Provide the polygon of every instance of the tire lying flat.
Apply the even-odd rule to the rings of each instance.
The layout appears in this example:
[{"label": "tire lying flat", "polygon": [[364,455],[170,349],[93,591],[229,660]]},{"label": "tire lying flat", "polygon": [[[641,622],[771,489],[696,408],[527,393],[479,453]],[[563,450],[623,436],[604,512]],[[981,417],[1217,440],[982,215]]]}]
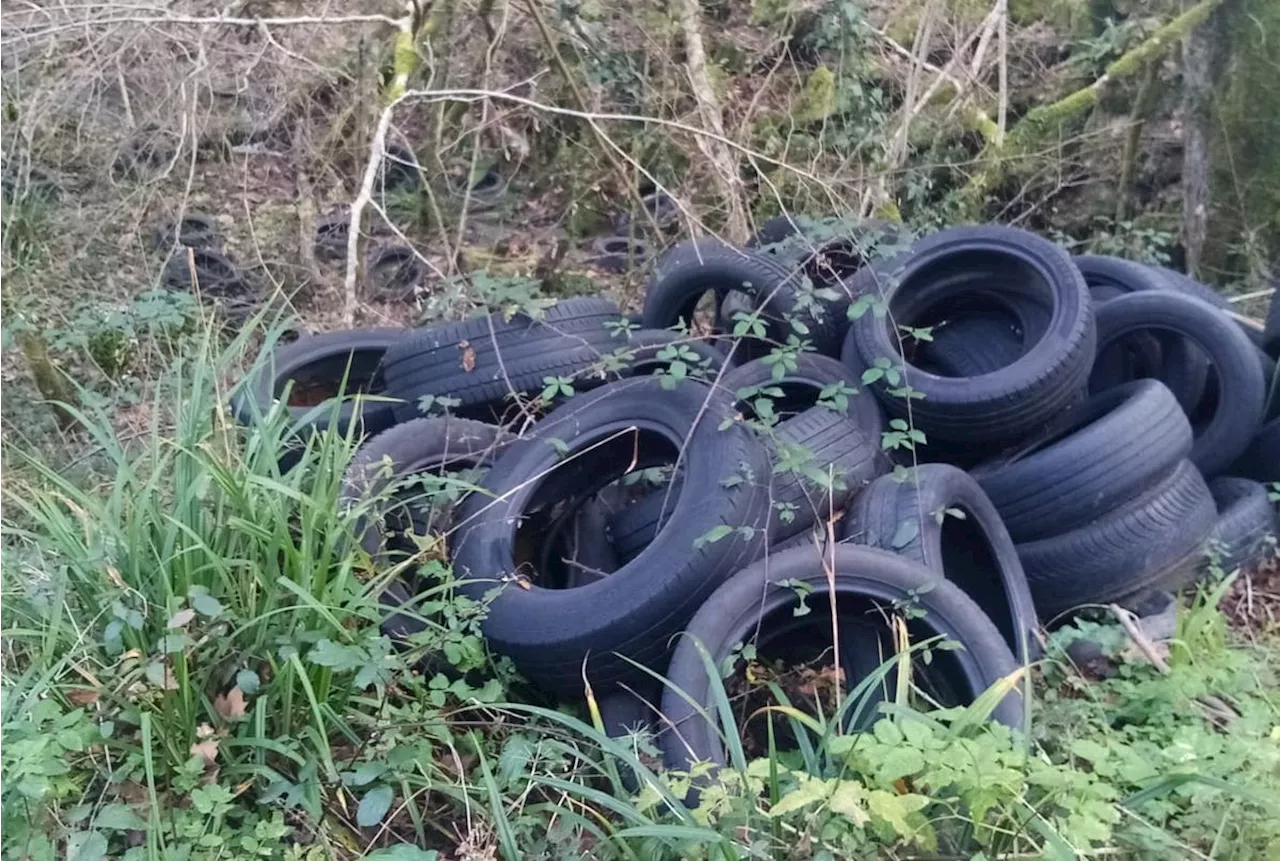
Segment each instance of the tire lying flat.
[{"label": "tire lying flat", "polygon": [[1095,351],[1095,329],[1090,298],[1081,275],[1065,252],[1038,236],[1013,228],[987,226],[945,230],[917,242],[909,252],[885,263],[865,268],[854,277],[875,282],[861,291],[885,296],[889,310],[884,318],[870,311],[851,323],[841,357],[859,376],[882,360],[903,361],[897,326],[924,325],[958,297],[982,297],[1015,308],[1037,305],[1047,309],[1047,323],[1017,362],[979,377],[947,377],[906,363],[901,381],[921,396],[908,401],[891,391],[896,386],[887,374],[875,384],[875,390],[889,414],[910,419],[928,436],[944,440],[981,443],[1016,438],[1038,428],[1079,397],[1084,388]]},{"label": "tire lying flat", "polygon": [[1004,458],[978,466],[971,472],[994,504],[1014,540],[1023,542],[1040,539],[1079,527],[1145,491],[1167,476],[1192,450],[1192,429],[1174,395],[1158,380],[1138,380],[1101,393],[1080,404]]},{"label": "tire lying flat", "polygon": [[1065,611],[1085,605],[1137,600],[1154,590],[1179,588],[1193,579],[1200,550],[1218,518],[1213,498],[1200,472],[1188,461],[1182,461],[1166,478],[1147,491],[1082,527],[1046,539],[1016,545],[1039,616],[1047,623]]}]

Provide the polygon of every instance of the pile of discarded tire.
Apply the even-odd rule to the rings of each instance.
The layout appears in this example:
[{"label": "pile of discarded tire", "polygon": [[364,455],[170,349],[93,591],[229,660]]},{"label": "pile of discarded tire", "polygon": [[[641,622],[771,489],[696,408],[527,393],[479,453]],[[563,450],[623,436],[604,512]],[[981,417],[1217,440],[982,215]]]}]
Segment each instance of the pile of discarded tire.
[{"label": "pile of discarded tire", "polygon": [[[448,552],[459,593],[489,604],[482,627],[492,650],[510,657],[530,683],[555,695],[580,696],[588,681],[612,731],[662,715],[664,756],[671,767],[726,758],[715,716],[721,669],[753,647],[754,661],[833,661],[857,702],[841,720],[864,723],[896,683],[893,657],[906,635],[919,646],[911,681],[941,705],[965,704],[1036,656],[1036,632],[1093,605],[1137,606],[1151,595],[1183,588],[1211,570],[1253,566],[1274,552],[1275,515],[1265,483],[1280,481],[1280,443],[1274,363],[1280,332],[1237,320],[1212,290],[1176,273],[1112,258],[1076,257],[1030,232],[999,226],[952,228],[912,242],[888,224],[816,236],[780,218],[744,250],[706,239],[680,243],[659,260],[639,316],[625,317],[605,299],[564,300],[537,318],[499,314],[407,331],[367,330],[312,336],[278,348],[236,393],[236,415],[249,423],[310,378],[341,380],[365,394],[329,411],[293,406],[299,435],[336,420],[365,438],[346,475],[346,501],[359,515],[358,541],[376,565],[407,571],[384,596],[389,634],[403,637],[420,624],[416,567],[430,533],[432,553]],[[1024,711],[1012,686],[991,717],[1017,726]],[[716,296],[710,323],[698,321],[699,301]]]}]

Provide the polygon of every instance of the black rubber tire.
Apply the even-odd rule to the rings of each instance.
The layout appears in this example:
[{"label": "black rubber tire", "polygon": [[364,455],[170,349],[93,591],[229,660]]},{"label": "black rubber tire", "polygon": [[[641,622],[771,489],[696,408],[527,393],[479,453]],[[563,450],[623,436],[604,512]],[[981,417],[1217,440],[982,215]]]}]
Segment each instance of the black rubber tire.
[{"label": "black rubber tire", "polygon": [[1037,540],[1077,528],[1152,487],[1188,456],[1192,445],[1192,429],[1176,399],[1161,382],[1153,380],[1138,380],[1095,395],[1072,409],[1006,457],[979,466],[971,472],[996,507],[1014,540],[1022,542]]},{"label": "black rubber tire", "polygon": [[1201,282],[1185,274],[1166,267],[1156,266],[1147,266],[1153,271],[1175,292],[1201,300],[1221,310],[1230,310],[1232,306],[1229,300],[1212,287]]},{"label": "black rubber tire", "polygon": [[913,469],[908,477],[883,476],[858,495],[847,511],[842,540],[894,552],[930,568],[961,588],[997,626],[1012,652],[1025,662],[1036,654],[1037,616],[1025,575],[1012,540],[994,506],[973,478],[961,470],[945,464],[926,464]]},{"label": "black rubber tire", "polygon": [[[1262,348],[1272,359],[1280,359],[1280,292],[1278,292],[1272,295],[1265,320]],[[1280,285],[1277,285],[1277,290],[1280,290]]]},{"label": "black rubber tire", "polygon": [[397,482],[414,475],[442,469],[451,470],[489,466],[501,445],[502,431],[493,425],[450,417],[422,417],[394,426],[366,440],[351,459],[344,476],[341,504],[348,510],[363,505],[369,510],[357,518],[353,531],[362,548],[379,567],[388,563],[388,535],[386,531],[385,512],[391,502],[370,504]]},{"label": "black rubber tire", "polygon": [[1224,573],[1229,574],[1241,568],[1252,569],[1274,552],[1277,529],[1276,513],[1265,485],[1245,478],[1219,477],[1208,483],[1217,508],[1218,516],[1206,544],[1206,550],[1209,557]]},{"label": "black rubber tire", "polygon": [[798,234],[806,234],[813,226],[815,222],[804,216],[794,216],[786,213],[770,218],[763,222],[758,230],[746,243],[747,248],[767,248],[783,242],[789,238]]},{"label": "black rubber tire", "polygon": [[957,318],[932,330],[933,341],[921,346],[928,361],[944,375],[954,377],[974,377],[992,373],[1017,361],[1024,353],[1023,334],[1017,316],[993,308],[989,312],[972,314]]},{"label": "black rubber tire", "polygon": [[[721,431],[721,424],[732,417],[732,399],[702,385],[663,389],[658,379],[649,377],[618,381],[572,399],[538,423],[528,437],[510,444],[486,476],[483,493],[472,494],[463,507],[453,561],[460,591],[478,600],[515,571],[517,524],[538,506],[561,500],[591,497],[626,470],[655,465],[634,428],[662,437],[671,450],[681,452],[682,488],[668,524],[638,557],[609,576],[579,589],[505,588],[490,603],[482,629],[494,649],[511,657],[527,678],[551,692],[581,691],[583,664],[593,685],[603,686],[643,676],[623,655],[649,667],[661,667],[669,650],[669,638],[681,628],[704,598],[727,576],[755,559],[764,550],[768,489],[755,481],[738,481],[744,472],[762,476],[767,469],[767,451],[746,427],[731,422]],[[713,528],[730,528],[714,542],[706,538]]]},{"label": "black rubber tire", "polygon": [[1162,482],[1083,527],[1041,540],[1017,545],[1039,617],[1049,622],[1064,611],[1084,605],[1137,599],[1156,589],[1178,589],[1194,576],[1199,551],[1217,518],[1213,498],[1201,474],[1190,461],[1182,461]]},{"label": "black rubber tire", "polygon": [[[1142,377],[1155,377],[1163,380],[1186,409],[1190,410],[1202,398],[1209,367],[1203,355],[1194,350],[1188,350],[1178,337],[1159,337],[1147,332],[1135,332],[1123,343],[1137,360],[1129,364],[1122,360],[1122,344],[1116,344],[1107,350],[1099,350],[1091,377],[1091,388],[1095,390],[1116,385]],[[1118,257],[1095,255],[1084,255],[1073,258],[1090,290],[1096,307],[1113,298],[1135,292],[1154,291],[1187,292],[1173,284],[1167,271]]]},{"label": "black rubber tire", "polygon": [[165,288],[192,293],[211,298],[240,298],[255,292],[247,276],[225,255],[211,248],[183,248],[177,249],[165,262],[161,276],[161,283]]},{"label": "black rubber tire", "polygon": [[621,564],[629,563],[651,544],[659,531],[665,526],[673,511],[680,492],[679,483],[675,483],[670,491],[664,488],[653,491],[613,514],[609,519],[609,534],[614,551]]},{"label": "black rubber tire", "polygon": [[616,334],[610,343],[612,349],[604,351],[603,362],[610,379],[621,377],[672,373],[675,361],[683,364],[685,376],[709,382],[718,378],[725,366],[726,355],[704,340],[688,337],[669,330],[638,329]]},{"label": "black rubber tire", "polygon": [[[965,689],[963,694],[969,701],[1000,680],[1017,671],[1019,665],[996,627],[961,589],[918,563],[878,549],[842,544],[824,555],[813,548],[798,548],[773,555],[737,573],[707,599],[685,629],[667,670],[668,686],[663,695],[662,711],[673,727],[659,736],[667,768],[687,771],[693,762],[727,763],[719,726],[704,720],[698,709],[719,723],[715,699],[698,643],[706,649],[715,668],[721,666],[739,644],[754,641],[761,622],[784,612],[789,621],[797,599],[796,581],[807,584],[812,590],[806,600],[817,623],[830,623],[820,617],[829,607],[828,563],[833,565],[836,596],[874,601],[888,608],[915,605],[910,624],[914,639],[938,634],[962,645],[962,649],[934,652],[934,662],[944,661]],[[1023,725],[1022,696],[1015,690],[1006,695],[993,711],[993,720],[1015,727]],[[844,688],[851,689],[859,680],[850,678]]]},{"label": "black rubber tire", "polygon": [[423,186],[422,170],[414,152],[407,147],[394,143],[386,143],[375,186],[375,192],[416,192]]},{"label": "black rubber tire", "polygon": [[1190,459],[1205,475],[1214,476],[1226,469],[1245,449],[1261,424],[1265,397],[1263,374],[1254,345],[1226,316],[1204,302],[1171,292],[1140,292],[1116,298],[1103,304],[1097,311],[1099,352],[1130,333],[1141,330],[1172,332],[1194,343],[1208,356],[1218,381],[1218,403],[1212,419],[1196,433]]},{"label": "black rubber tire", "polygon": [[[338,386],[345,375],[349,384],[378,398],[353,397],[344,399],[336,408],[328,402],[313,406],[290,406],[290,436],[302,444],[309,432],[322,432],[334,424],[339,432],[364,436],[377,434],[395,424],[394,403],[385,397],[380,368],[382,357],[405,337],[404,329],[372,328],[337,331],[306,336],[287,344],[280,344],[264,355],[232,394],[231,409],[240,425],[251,426],[266,416],[289,382],[310,377]],[[286,468],[296,462],[297,452],[282,452],[281,467]]]},{"label": "black rubber tire", "polygon": [[1246,450],[1231,468],[1230,474],[1252,479],[1263,483],[1280,482],[1280,419],[1272,419],[1265,424],[1254,437]]},{"label": "black rubber tire", "polygon": [[[584,298],[567,300],[549,308],[539,321],[518,313],[508,321],[499,314],[425,328],[410,334],[384,357],[387,392],[403,402],[397,406],[397,415],[402,421],[419,415],[418,402],[426,395],[450,396],[460,401],[454,412],[465,417],[487,418],[510,392],[525,393],[541,391],[546,376],[571,377],[585,370],[618,344],[606,324],[621,319],[616,305],[607,300]],[[575,380],[575,388],[590,387],[591,379]]]},{"label": "black rubber tire", "polygon": [[749,361],[725,373],[720,380],[720,385],[736,396],[744,391],[770,387],[782,388],[785,396],[774,405],[780,409],[796,413],[815,405],[823,388],[840,383],[857,394],[848,395],[847,415],[868,438],[878,444],[884,428],[884,416],[877,399],[871,396],[859,378],[840,362],[828,357],[805,352],[795,357],[795,369],[785,369],[781,379],[774,378],[774,366],[762,359]]},{"label": "black rubber tire", "polygon": [[[880,476],[890,471],[892,465],[880,449],[878,436],[869,436],[854,418],[842,415],[822,406],[815,406],[779,424],[774,430],[774,447],[793,447],[809,453],[803,471],[816,471],[832,479],[830,487],[816,482],[801,471],[774,472],[772,479],[772,499],[774,506],[770,519],[770,543],[780,542],[810,529],[816,522],[828,518]],[[781,515],[785,509],[791,518],[785,521]]]},{"label": "black rubber tire", "polygon": [[795,295],[800,283],[798,274],[790,272],[777,261],[761,253],[733,248],[714,238],[704,238],[680,243],[663,255],[647,287],[642,317],[645,328],[663,329],[675,327],[680,321],[691,323],[699,299],[707,292],[714,291],[717,298],[717,312],[729,291],[740,291],[753,297],[754,304],[767,306],[764,316],[769,339],[783,343],[792,331],[786,319],[794,310]]},{"label": "black rubber tire", "polygon": [[167,253],[178,247],[203,248],[216,248],[219,244],[219,233],[216,223],[212,217],[201,212],[189,211],[178,217],[165,219],[156,230],[152,240],[153,246],[156,250]]},{"label": "black rubber tire", "polygon": [[379,301],[402,302],[412,302],[416,296],[416,290],[428,273],[427,266],[414,249],[406,245],[389,245],[375,250],[370,254],[366,270],[367,298]]},{"label": "black rubber tire", "polygon": [[[873,366],[878,358],[901,359],[896,325],[916,325],[957,297],[992,297],[1009,305],[1038,305],[1052,309],[1044,335],[1032,339],[1024,355],[1012,364],[981,377],[946,377],[907,365],[902,381],[923,396],[910,400],[910,416],[919,430],[942,441],[975,442],[1014,438],[1037,429],[1071,403],[1085,386],[1095,351],[1095,329],[1090,298],[1082,277],[1066,253],[1040,237],[1015,228],[986,226],[947,229],[917,242],[909,252],[883,264],[863,268],[854,279],[878,280],[877,287],[891,285],[886,319],[868,311],[850,325],[841,359],[859,375]],[[889,382],[883,378],[873,387],[890,414],[907,419],[908,401],[887,393]]]},{"label": "black rubber tire", "polygon": [[643,266],[649,255],[648,245],[640,239],[624,235],[618,236],[599,237],[592,242],[589,256],[585,262],[601,270],[618,273],[624,273]]},{"label": "black rubber tire", "polygon": [[633,689],[618,688],[599,696],[597,704],[605,734],[611,738],[622,738],[637,732],[652,731],[656,725],[657,715],[654,710],[658,707],[661,695],[661,686],[652,680],[640,688]]}]

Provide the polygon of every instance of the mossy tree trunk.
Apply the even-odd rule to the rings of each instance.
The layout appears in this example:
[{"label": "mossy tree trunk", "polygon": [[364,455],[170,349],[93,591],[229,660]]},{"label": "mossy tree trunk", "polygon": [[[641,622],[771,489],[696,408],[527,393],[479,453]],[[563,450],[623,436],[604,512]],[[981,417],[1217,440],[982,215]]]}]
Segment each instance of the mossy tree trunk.
[{"label": "mossy tree trunk", "polygon": [[[1205,21],[1222,0],[1201,0],[1168,22],[1141,43],[1111,63],[1097,80],[1053,103],[1031,109],[1010,129],[1002,144],[990,140],[980,159],[980,165],[961,192],[961,205],[971,218],[979,217],[988,194],[1002,183],[1010,166],[1023,161],[1070,125],[1079,121],[1097,104],[1105,88],[1132,75],[1156,61]],[[1276,0],[1258,0],[1265,3]]]}]

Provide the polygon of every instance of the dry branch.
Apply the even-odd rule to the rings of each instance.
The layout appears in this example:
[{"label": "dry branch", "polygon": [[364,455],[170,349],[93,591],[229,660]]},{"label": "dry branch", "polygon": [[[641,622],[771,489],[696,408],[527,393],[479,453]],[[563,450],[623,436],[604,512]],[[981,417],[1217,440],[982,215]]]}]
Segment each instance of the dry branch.
[{"label": "dry branch", "polygon": [[[707,72],[705,51],[701,33],[701,14],[698,0],[679,0],[677,12],[685,44],[686,65],[692,89],[703,123],[721,139],[725,137],[723,116]],[[718,139],[699,136],[697,140],[698,146],[711,162],[718,189],[728,208],[725,227],[726,236],[731,242],[739,243],[747,241],[750,229],[737,163],[731,150]]]}]

